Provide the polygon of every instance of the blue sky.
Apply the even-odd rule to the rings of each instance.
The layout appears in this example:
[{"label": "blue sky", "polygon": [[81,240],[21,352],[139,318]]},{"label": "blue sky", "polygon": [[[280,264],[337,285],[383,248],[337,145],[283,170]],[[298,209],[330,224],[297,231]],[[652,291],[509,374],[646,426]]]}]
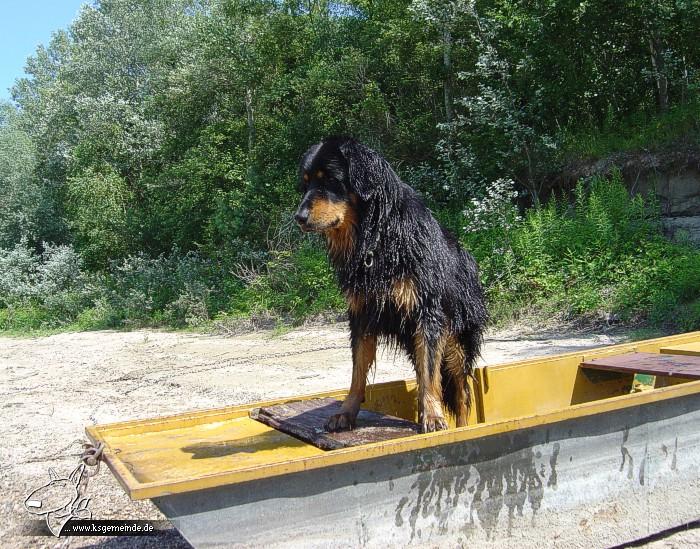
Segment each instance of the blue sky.
[{"label": "blue sky", "polygon": [[24,74],[23,68],[27,57],[33,53],[39,44],[48,44],[53,31],[67,27],[77,14],[81,5],[85,3],[91,3],[86,0],[8,0],[2,4],[2,15],[0,19],[0,99],[9,99],[10,95],[8,89],[16,79]]}]

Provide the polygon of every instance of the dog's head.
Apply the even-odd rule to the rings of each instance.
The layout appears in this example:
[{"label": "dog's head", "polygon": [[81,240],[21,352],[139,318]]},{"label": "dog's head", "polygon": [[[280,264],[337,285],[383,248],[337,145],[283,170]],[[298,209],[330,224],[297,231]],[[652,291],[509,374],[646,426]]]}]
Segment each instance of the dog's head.
[{"label": "dog's head", "polygon": [[371,187],[373,183],[367,168],[371,166],[373,157],[383,160],[374,152],[351,139],[333,137],[311,146],[304,155],[300,163],[299,176],[300,187],[303,197],[295,215],[296,220],[304,231],[325,232],[340,226],[346,221],[360,201],[369,199],[372,194]]}]

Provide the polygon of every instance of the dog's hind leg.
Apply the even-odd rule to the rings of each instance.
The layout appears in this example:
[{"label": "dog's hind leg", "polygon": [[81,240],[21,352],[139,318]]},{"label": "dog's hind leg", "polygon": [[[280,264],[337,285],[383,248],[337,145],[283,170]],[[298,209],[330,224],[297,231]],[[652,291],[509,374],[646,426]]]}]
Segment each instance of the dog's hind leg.
[{"label": "dog's hind leg", "polygon": [[442,404],[442,384],[441,365],[445,342],[445,338],[441,336],[435,337],[431,334],[419,328],[414,337],[414,357],[418,386],[418,393],[419,421],[423,432],[430,432],[448,429],[448,425],[445,419]]},{"label": "dog's hind leg", "polygon": [[469,397],[467,381],[467,373],[465,369],[465,355],[464,350],[460,344],[453,336],[449,336],[446,341],[443,359],[444,371],[444,376],[448,378],[443,380],[444,388],[449,388],[449,394],[445,394],[446,390],[443,390],[443,400],[448,405],[455,417],[457,427],[462,427],[467,425],[467,421],[469,408]]},{"label": "dog's hind leg", "polygon": [[326,423],[325,427],[327,431],[339,431],[352,429],[355,425],[355,421],[361,404],[364,400],[367,375],[371,365],[375,362],[377,341],[375,335],[359,335],[352,333],[353,370],[350,390],[342,405],[339,413],[330,417]]}]

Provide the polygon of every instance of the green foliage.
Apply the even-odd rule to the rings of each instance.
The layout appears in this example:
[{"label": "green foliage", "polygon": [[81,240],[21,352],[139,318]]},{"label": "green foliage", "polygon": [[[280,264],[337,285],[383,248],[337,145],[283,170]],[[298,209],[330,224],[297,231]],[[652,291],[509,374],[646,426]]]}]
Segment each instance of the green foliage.
[{"label": "green foliage", "polygon": [[622,121],[612,119],[606,123],[602,129],[597,128],[579,129],[561,136],[562,142],[561,157],[566,160],[581,158],[601,158],[617,152],[658,149],[674,145],[687,145],[692,146],[700,144],[700,100],[696,99],[691,103],[672,106],[667,113],[659,115],[641,111]]},{"label": "green foliage", "polygon": [[240,315],[251,315],[270,314],[295,321],[308,317],[331,311],[344,311],[346,306],[345,301],[340,293],[333,273],[330,267],[325,250],[316,243],[306,240],[298,248],[273,251],[270,258],[259,271],[244,277],[245,286],[238,294],[232,304],[232,313]]},{"label": "green foliage", "polygon": [[[694,315],[700,293],[700,253],[696,249],[666,241],[661,235],[657,204],[651,199],[645,200],[639,196],[630,197],[618,174],[610,180],[595,178],[577,186],[573,203],[560,199],[527,211],[523,219],[514,223],[511,211],[501,208],[505,216],[487,217],[480,230],[466,233],[464,239],[479,261],[496,320],[512,318],[527,309],[543,310],[550,314],[563,313],[567,318],[586,317],[600,321],[618,318],[629,321],[645,320],[655,324],[676,324],[678,308],[683,311],[682,326],[694,326],[700,319]],[[504,224],[510,224],[511,228],[504,230]]]},{"label": "green foliage", "polygon": [[95,309],[90,314],[102,319],[109,318],[111,323],[116,325],[133,326],[166,324],[174,326],[196,326],[210,319],[211,311],[221,310],[225,303],[221,295],[222,275],[220,267],[192,252],[184,254],[175,249],[169,254],[162,254],[156,258],[150,258],[141,254],[127,257],[122,261],[114,261],[104,283],[101,299],[96,302]]},{"label": "green foliage", "polygon": [[[675,115],[677,108],[695,103],[699,87],[700,51],[695,32],[700,22],[697,0],[686,2],[625,0],[621,6],[564,0],[532,4],[510,0],[460,1],[406,0],[318,2],[251,0],[112,0],[84,7],[67,32],[59,32],[28,61],[28,78],[19,79],[13,93],[22,111],[22,125],[35,149],[35,180],[58,197],[57,211],[77,233],[84,220],[72,197],[59,191],[70,181],[99,173],[119,178],[137,206],[126,227],[131,249],[157,255],[176,245],[185,250],[214,249],[231,239],[242,238],[260,249],[276,212],[289,206],[297,158],[309,143],[331,133],[350,133],[382,151],[423,191],[433,207],[457,209],[489,181],[511,178],[537,203],[544,177],[567,150],[604,150],[605,145],[591,142],[598,131],[629,125],[629,145],[674,138],[693,128],[692,116]],[[97,243],[85,256],[91,266],[103,265],[112,248],[118,258],[128,251],[101,230],[89,230]],[[650,129],[660,112],[665,130],[634,140],[634,119],[644,112]],[[80,248],[92,247],[83,234],[77,236]]]},{"label": "green foliage", "polygon": [[56,223],[52,200],[47,190],[42,188],[38,182],[35,171],[37,165],[35,144],[28,133],[21,128],[20,115],[12,105],[0,102],[0,205],[0,247],[9,248],[24,238],[33,241],[46,237],[56,236]]},{"label": "green foliage", "polygon": [[[341,0],[337,2],[288,0],[105,0],[84,6],[70,28],[58,31],[27,60],[26,74],[13,88],[14,105],[0,105],[0,310],[4,327],[43,328],[71,323],[78,328],[152,324],[199,325],[221,314],[269,314],[296,319],[343,306],[323,252],[313,241],[268,242],[268,235],[284,225],[279,216],[295,206],[298,155],[311,143],[331,133],[351,134],[382,152],[408,182],[420,190],[438,217],[464,238],[480,260],[496,318],[505,318],[524,307],[563,308],[570,315],[624,315],[664,323],[676,306],[679,325],[693,326],[697,306],[693,283],[694,251],[661,241],[653,203],[627,198],[619,182],[593,181],[545,206],[539,205],[542,187],[563,162],[627,149],[699,144],[700,8],[699,1],[611,2],[484,0]],[[73,265],[74,283],[51,291],[45,283],[47,265]],[[520,206],[535,204],[522,218],[512,199],[516,195]]]},{"label": "green foliage", "polygon": [[125,182],[113,169],[106,167],[103,172],[90,167],[67,181],[67,191],[66,210],[71,219],[70,225],[77,245],[88,265],[92,267],[105,267],[110,260],[126,256],[133,242],[132,235],[129,234],[129,221],[133,200],[133,196]]},{"label": "green foliage", "polygon": [[17,306],[12,306],[0,309],[0,330],[4,332],[15,333],[21,333],[34,332],[43,329],[50,320],[50,316],[45,308],[32,304]]},{"label": "green foliage", "polygon": [[12,250],[0,250],[0,321],[5,329],[25,330],[54,327],[68,324],[92,302],[96,294],[96,277],[84,271],[81,257],[69,246],[53,246],[45,243],[43,253],[39,254],[27,247],[26,241],[17,244]]},{"label": "green foliage", "polygon": [[169,254],[162,254],[156,258],[134,255],[112,262],[109,269],[102,273],[94,274],[84,269],[82,260],[72,247],[46,245],[43,253],[37,254],[23,242],[11,250],[0,250],[0,308],[4,329],[29,330],[63,327],[90,329],[157,325],[194,326],[207,322],[213,313],[225,308],[229,299],[222,294],[224,284],[220,266],[193,253],[182,254],[176,248]]}]

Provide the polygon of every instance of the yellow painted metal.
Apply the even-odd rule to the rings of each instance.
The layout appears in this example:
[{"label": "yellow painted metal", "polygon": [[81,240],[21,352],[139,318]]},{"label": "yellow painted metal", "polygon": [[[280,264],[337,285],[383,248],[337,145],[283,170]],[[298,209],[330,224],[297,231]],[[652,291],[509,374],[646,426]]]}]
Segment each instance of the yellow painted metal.
[{"label": "yellow painted metal", "polygon": [[661,348],[661,353],[672,354],[686,355],[695,356],[700,356],[700,341],[690,343],[668,346]]},{"label": "yellow painted metal", "polygon": [[552,411],[566,408],[572,405],[630,393],[634,376],[630,374],[611,374],[587,373],[580,369],[579,365],[586,355],[581,354],[547,358],[533,362],[484,368],[483,403],[483,414],[485,422],[493,422],[531,414],[545,414]]},{"label": "yellow painted metal", "polygon": [[660,388],[687,383],[691,381],[687,378],[682,378],[675,376],[654,376],[654,388]]},{"label": "yellow painted metal", "polygon": [[689,343],[700,344],[700,331],[686,334],[594,349],[583,352],[566,354],[543,358],[538,358],[483,368],[483,412],[485,421],[491,422],[534,413],[544,413],[565,408],[571,405],[623,395],[632,391],[634,375],[585,371],[579,368],[580,363],[588,359],[632,352],[659,353],[663,348],[674,349]]},{"label": "yellow painted metal", "polygon": [[[477,373],[475,408],[472,418],[481,422],[462,428],[412,436],[390,441],[325,452],[273,430],[248,418],[249,411],[254,407],[304,398],[328,397],[343,398],[345,390],[288,399],[208,410],[149,420],[139,420],[87,427],[87,434],[95,442],[106,442],[105,460],[131,497],[141,499],[247,481],[418,450],[625,408],[700,393],[700,381],[630,394],[631,380],[624,376],[583,377],[578,366],[583,359],[637,351],[658,353],[660,349],[700,341],[700,331],[690,334],[609,347],[547,358],[534,359],[484,368]],[[410,419],[415,417],[415,380],[373,385],[364,407]]]},{"label": "yellow painted metal", "polygon": [[251,468],[267,464],[276,458],[276,452],[282,449],[288,460],[323,454],[323,450],[314,447],[248,417],[237,417],[194,425],[134,434],[126,431],[112,439],[111,444],[116,444],[120,450],[120,459],[128,464],[135,479],[142,484],[157,481],[166,482],[199,475],[215,475],[229,470],[233,461],[238,468]]},{"label": "yellow painted metal", "polygon": [[[416,422],[418,421],[417,395],[417,386],[415,380],[402,380],[402,381],[378,384],[368,386],[366,393],[366,399],[363,405],[364,408],[377,411]],[[470,425],[479,422],[479,412],[481,405],[481,395],[475,380],[470,380],[471,393],[474,397],[474,405],[470,408],[467,420]],[[449,415],[447,419],[451,429],[456,426],[455,418]]]}]

